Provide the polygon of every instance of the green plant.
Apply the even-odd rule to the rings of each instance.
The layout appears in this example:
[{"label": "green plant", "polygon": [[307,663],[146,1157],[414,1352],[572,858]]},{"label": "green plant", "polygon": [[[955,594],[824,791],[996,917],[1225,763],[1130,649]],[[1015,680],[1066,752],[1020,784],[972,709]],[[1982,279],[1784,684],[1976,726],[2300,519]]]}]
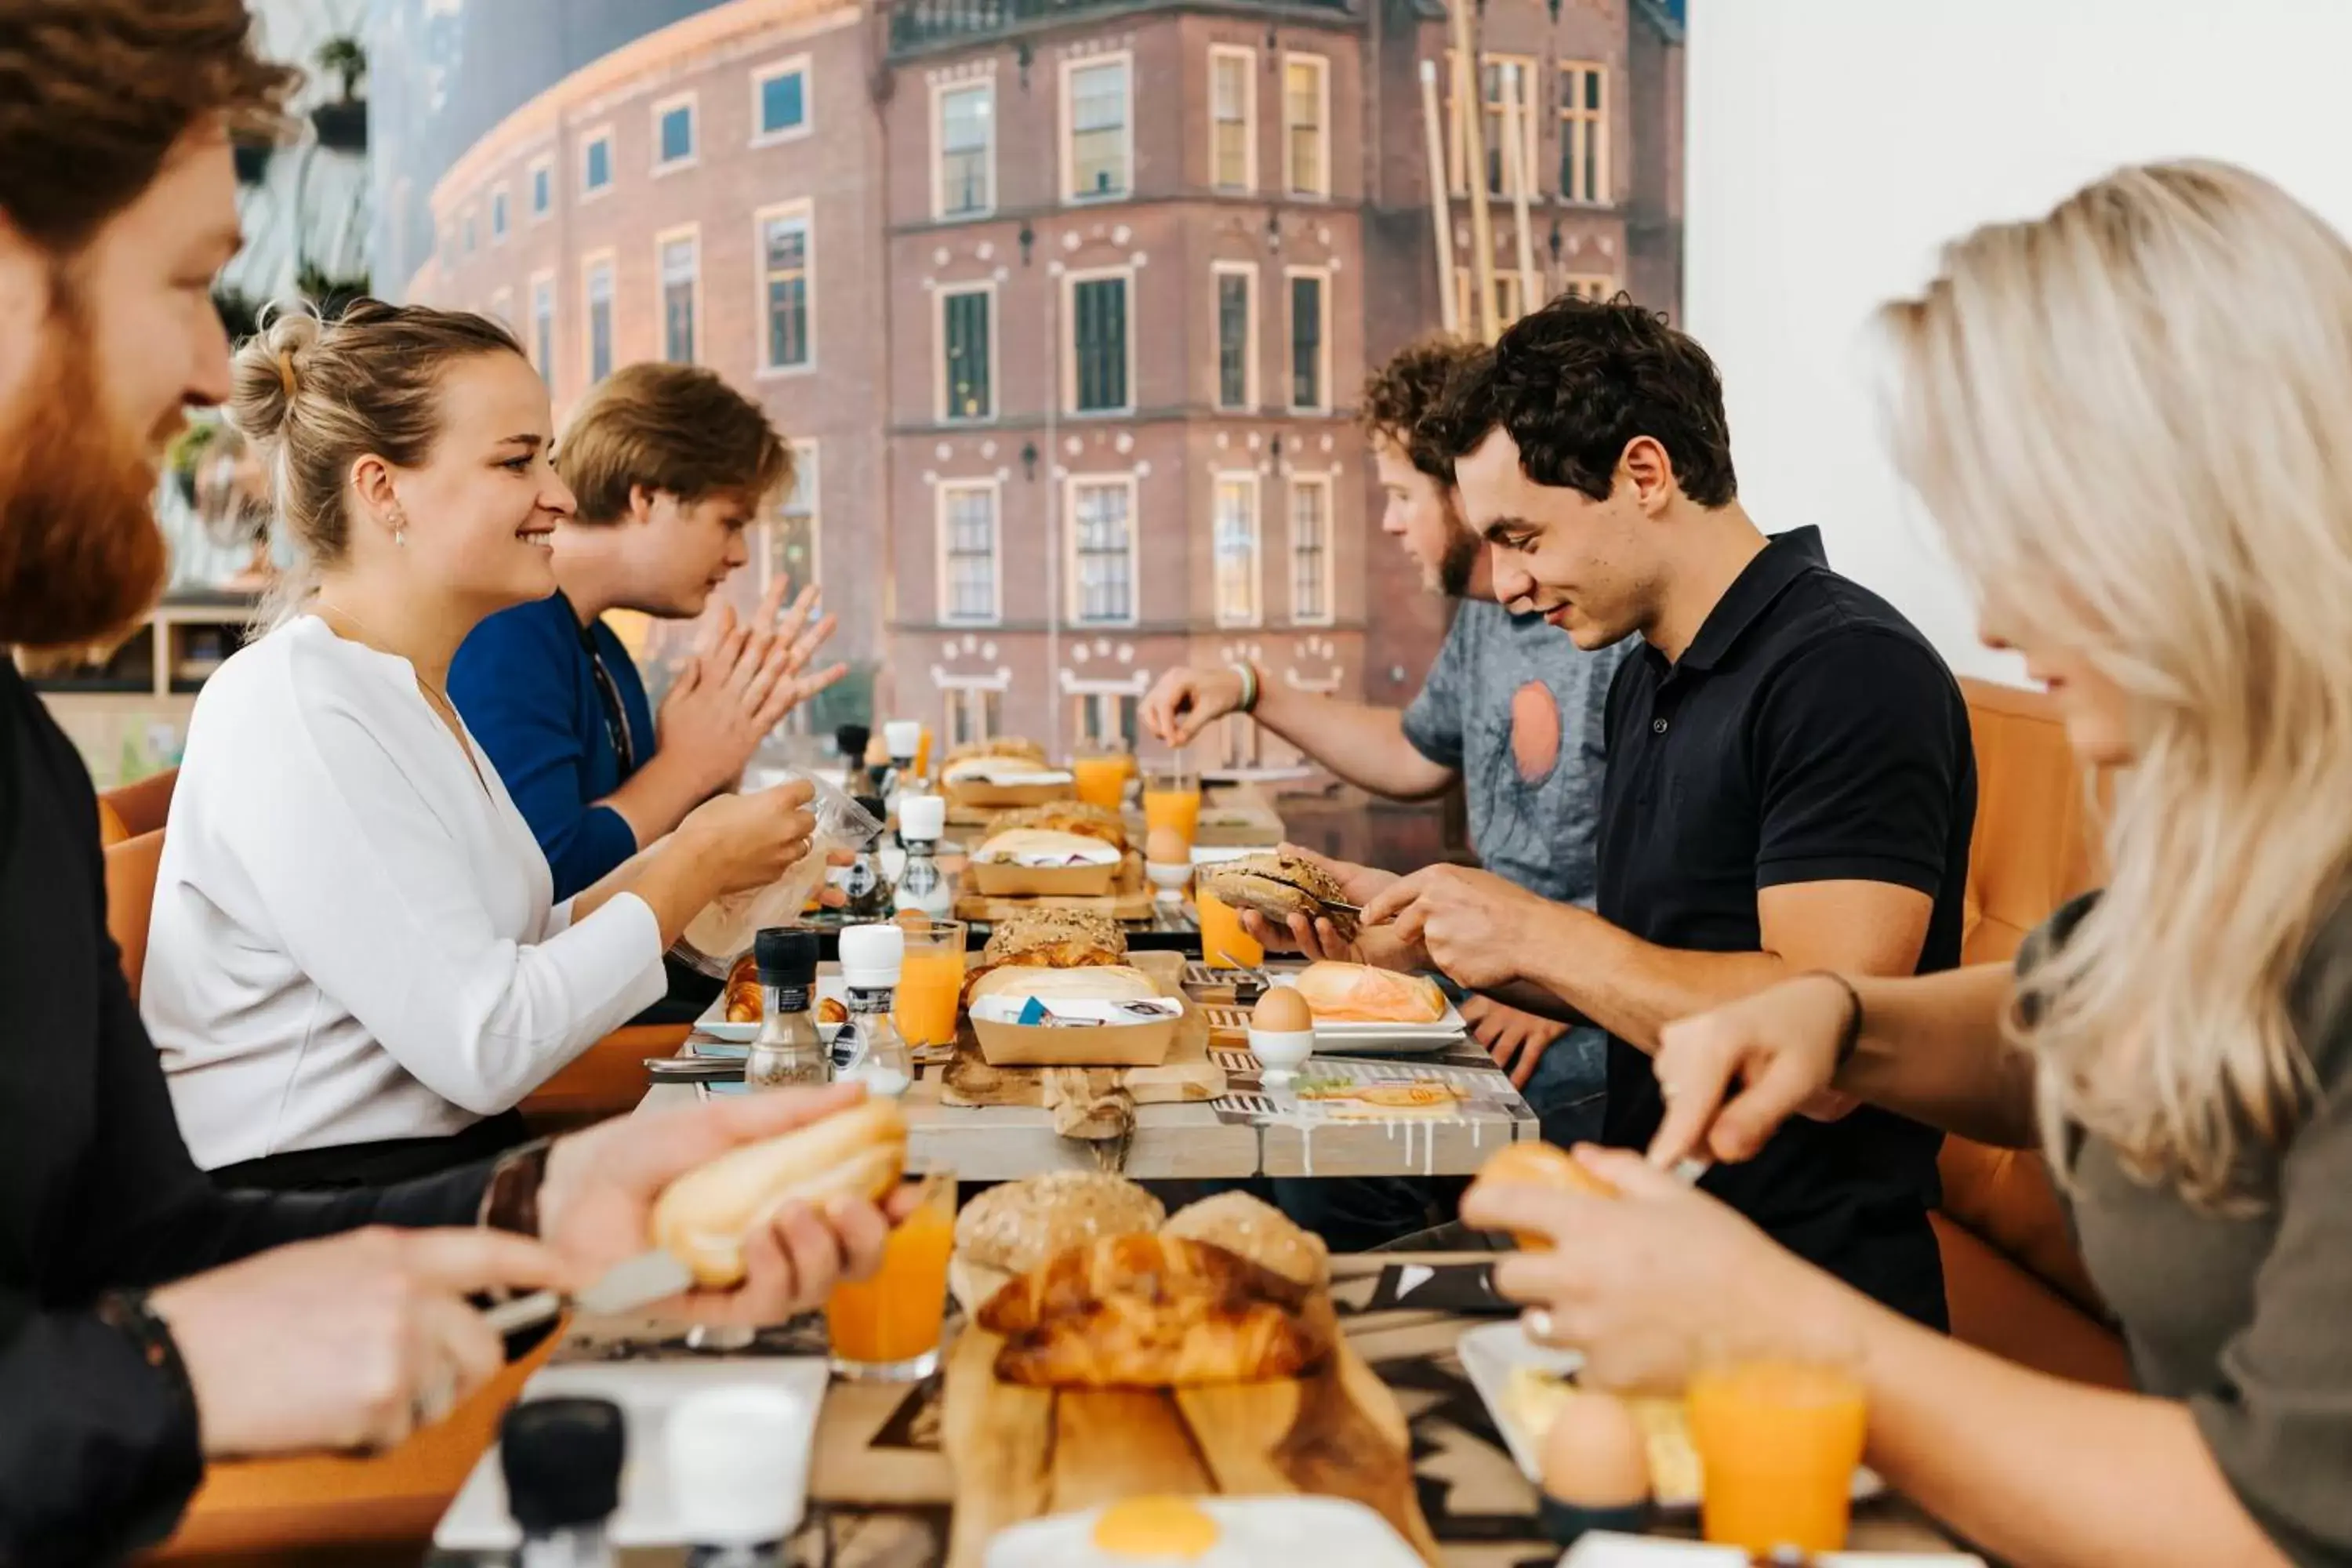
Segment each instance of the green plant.
[{"label": "green plant", "polygon": [[189,422],[172,439],[166,447],[165,461],[167,470],[175,475],[193,475],[206,450],[215,441],[219,432],[219,426],[209,418]]},{"label": "green plant", "polygon": [[323,319],[336,319],[354,300],[368,295],[371,288],[371,277],[365,273],[348,278],[338,278],[330,274],[313,259],[305,257],[297,266],[296,289],[315,306]]},{"label": "green plant", "polygon": [[212,291],[213,301],[226,335],[233,345],[257,334],[259,329],[257,304],[236,288],[224,284],[215,284]]},{"label": "green plant", "polygon": [[336,76],[341,83],[342,102],[351,102],[356,98],[358,80],[367,73],[368,60],[364,47],[358,39],[348,36],[337,36],[324,43],[315,56],[315,62],[321,70]]}]

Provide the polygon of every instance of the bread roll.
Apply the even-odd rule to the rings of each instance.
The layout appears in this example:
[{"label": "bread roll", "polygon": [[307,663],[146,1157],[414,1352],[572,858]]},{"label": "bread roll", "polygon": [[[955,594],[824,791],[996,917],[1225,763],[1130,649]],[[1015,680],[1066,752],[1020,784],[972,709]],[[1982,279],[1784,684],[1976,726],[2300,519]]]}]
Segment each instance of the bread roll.
[{"label": "bread roll", "polygon": [[712,1289],[730,1289],[744,1278],[744,1238],[785,1203],[796,1200],[816,1205],[845,1195],[879,1201],[896,1187],[903,1172],[908,1131],[903,1114],[894,1100],[876,1098],[774,1138],[734,1149],[672,1181],[656,1200],[650,1218],[654,1240],[688,1266],[699,1285]]},{"label": "bread roll", "polygon": [[1143,972],[1127,965],[1105,965],[1066,969],[1048,969],[1013,965],[990,970],[970,985],[969,1001],[994,996],[1025,1000],[1029,998],[1118,1002],[1148,1000],[1161,994],[1155,982]]},{"label": "bread roll", "polygon": [[1210,1243],[1298,1283],[1319,1288],[1329,1283],[1328,1248],[1321,1238],[1292,1223],[1277,1208],[1237,1190],[1202,1199],[1176,1213],[1160,1229],[1160,1236]]},{"label": "bread roll", "polygon": [[1413,1025],[1434,1024],[1445,1016],[1446,1001],[1444,992],[1430,979],[1366,965],[1325,961],[1313,963],[1297,976],[1296,986],[1319,1023],[1360,1022]]},{"label": "bread roll", "polygon": [[1061,865],[1066,864],[1106,865],[1118,863],[1122,852],[1099,838],[1073,832],[1034,827],[1019,827],[998,833],[982,843],[972,858],[976,860],[1028,864]]},{"label": "bread roll", "polygon": [[977,1195],[959,1215],[950,1280],[959,1300],[973,1312],[1012,1278],[1038,1268],[1061,1252],[1107,1237],[1153,1232],[1166,1216],[1163,1205],[1148,1191],[1121,1176],[1095,1171],[1056,1171],[997,1185]]}]

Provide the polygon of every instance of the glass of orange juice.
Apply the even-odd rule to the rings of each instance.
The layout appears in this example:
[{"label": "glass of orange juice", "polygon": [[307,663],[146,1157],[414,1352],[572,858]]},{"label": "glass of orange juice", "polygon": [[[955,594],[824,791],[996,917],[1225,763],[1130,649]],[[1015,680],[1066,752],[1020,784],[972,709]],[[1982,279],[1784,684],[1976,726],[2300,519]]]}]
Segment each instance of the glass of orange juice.
[{"label": "glass of orange juice", "polygon": [[1072,761],[1076,795],[1081,802],[1114,812],[1122,807],[1130,760],[1126,752],[1110,747],[1080,751]]},{"label": "glass of orange juice", "polygon": [[911,918],[901,922],[907,929],[904,955],[892,1020],[909,1047],[950,1045],[957,1038],[959,1003],[966,972],[967,925],[956,921],[933,921],[919,926]]},{"label": "glass of orange juice", "polygon": [[1167,826],[1178,832],[1189,847],[1196,840],[1202,792],[1199,775],[1178,752],[1171,761],[1149,770],[1144,776],[1143,803],[1148,835]]},{"label": "glass of orange juice", "polygon": [[1204,961],[1210,968],[1255,968],[1265,961],[1265,950],[1242,926],[1236,912],[1210,891],[1202,889],[1196,892],[1197,917]]},{"label": "glass of orange juice", "polygon": [[835,1375],[857,1381],[914,1382],[930,1374],[939,1365],[955,1221],[957,1184],[951,1173],[935,1172],[922,1178],[918,1208],[889,1233],[881,1267],[868,1281],[838,1283],[825,1304],[830,1368]]},{"label": "glass of orange juice", "polygon": [[1739,1547],[1759,1559],[1786,1547],[1810,1553],[1840,1551],[1846,1542],[1853,1474],[1863,1458],[1866,1435],[1866,1398],[1862,1384],[1848,1365],[1831,1359],[1765,1357],[1704,1361],[1689,1380],[1686,1398],[1692,1435],[1703,1472],[1702,1523],[1706,1541]]}]

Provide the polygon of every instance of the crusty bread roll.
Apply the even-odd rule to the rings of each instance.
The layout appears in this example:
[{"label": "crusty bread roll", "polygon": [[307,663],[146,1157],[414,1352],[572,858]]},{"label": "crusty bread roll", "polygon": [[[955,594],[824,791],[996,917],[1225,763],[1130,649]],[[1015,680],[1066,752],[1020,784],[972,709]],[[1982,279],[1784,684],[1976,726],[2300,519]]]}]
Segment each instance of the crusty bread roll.
[{"label": "crusty bread roll", "polygon": [[982,843],[973,855],[974,860],[1028,863],[1106,865],[1118,863],[1122,852],[1097,837],[1068,831],[1034,827],[1017,827],[997,833]]},{"label": "crusty bread roll", "polygon": [[1160,1228],[1160,1236],[1210,1243],[1300,1284],[1318,1288],[1328,1285],[1329,1278],[1328,1250],[1323,1239],[1291,1222],[1281,1211],[1244,1192],[1233,1191],[1208,1197],[1181,1209]]},{"label": "crusty bread roll", "polygon": [[1447,1001],[1440,986],[1427,978],[1360,964],[1325,961],[1311,964],[1296,977],[1296,986],[1319,1023],[1362,1022],[1416,1025],[1435,1024],[1444,1016]]},{"label": "crusty bread roll", "polygon": [[995,996],[1021,999],[1078,1000],[1118,1002],[1147,1000],[1161,994],[1154,980],[1141,971],[1128,965],[1101,965],[1070,969],[1049,969],[1011,965],[990,970],[971,984],[969,1001]]},{"label": "crusty bread roll", "polygon": [[990,1187],[966,1205],[958,1219],[950,1281],[959,1300],[973,1312],[1012,1278],[1037,1268],[1063,1251],[1106,1237],[1154,1232],[1166,1215],[1163,1205],[1148,1191],[1121,1176],[1096,1171],[1055,1171]]},{"label": "crusty bread roll", "polygon": [[797,1200],[816,1205],[843,1195],[878,1201],[894,1190],[903,1172],[908,1133],[903,1113],[892,1099],[873,1099],[777,1137],[739,1147],[677,1178],[657,1197],[652,1214],[653,1240],[688,1266],[700,1286],[730,1289],[744,1278],[743,1247],[746,1237],[786,1202]]}]

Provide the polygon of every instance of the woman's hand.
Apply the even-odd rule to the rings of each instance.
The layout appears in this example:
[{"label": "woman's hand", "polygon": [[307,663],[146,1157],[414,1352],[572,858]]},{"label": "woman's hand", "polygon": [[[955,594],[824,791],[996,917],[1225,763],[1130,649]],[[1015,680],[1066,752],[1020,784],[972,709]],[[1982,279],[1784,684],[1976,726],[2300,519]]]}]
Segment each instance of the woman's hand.
[{"label": "woman's hand", "polygon": [[1832,1279],[1787,1252],[1730,1207],[1626,1152],[1580,1146],[1576,1155],[1619,1191],[1612,1198],[1528,1185],[1476,1184],[1465,1198],[1461,1217],[1475,1227],[1541,1235],[1551,1249],[1507,1255],[1495,1268],[1494,1281],[1502,1295],[1541,1310],[1535,1323],[1549,1342],[1575,1346],[1586,1355],[1584,1374],[1601,1386],[1680,1390],[1696,1361],[1713,1352],[1802,1355],[1848,1340],[1840,1325],[1849,1300]]},{"label": "woman's hand", "polygon": [[[672,1180],[739,1145],[778,1135],[856,1104],[864,1096],[862,1087],[846,1083],[820,1089],[778,1089],[665,1112],[622,1117],[559,1141],[551,1149],[539,1202],[541,1237],[588,1280],[649,1247],[652,1205]],[[710,1324],[769,1325],[821,1306],[837,1282],[868,1278],[878,1266],[889,1226],[903,1212],[915,1189],[907,1188],[884,1205],[845,1200],[818,1209],[803,1203],[787,1204],[745,1242],[746,1279],[731,1291],[696,1290],[648,1310],[656,1314]]]},{"label": "woman's hand", "polygon": [[1853,1110],[1856,1102],[1831,1089],[1838,1068],[1838,1049],[1856,1004],[1844,984],[1828,974],[1801,975],[1729,1005],[1664,1026],[1653,1067],[1664,1103],[1664,1117],[1648,1155],[1662,1169],[1695,1153],[1734,1163],[1751,1158],[1792,1114],[1833,1120]]},{"label": "woman's hand", "polygon": [[677,839],[708,862],[718,880],[712,897],[774,884],[808,854],[815,826],[814,816],[807,809],[814,797],[814,785],[803,780],[793,780],[760,792],[716,796],[689,813],[678,829]]}]

